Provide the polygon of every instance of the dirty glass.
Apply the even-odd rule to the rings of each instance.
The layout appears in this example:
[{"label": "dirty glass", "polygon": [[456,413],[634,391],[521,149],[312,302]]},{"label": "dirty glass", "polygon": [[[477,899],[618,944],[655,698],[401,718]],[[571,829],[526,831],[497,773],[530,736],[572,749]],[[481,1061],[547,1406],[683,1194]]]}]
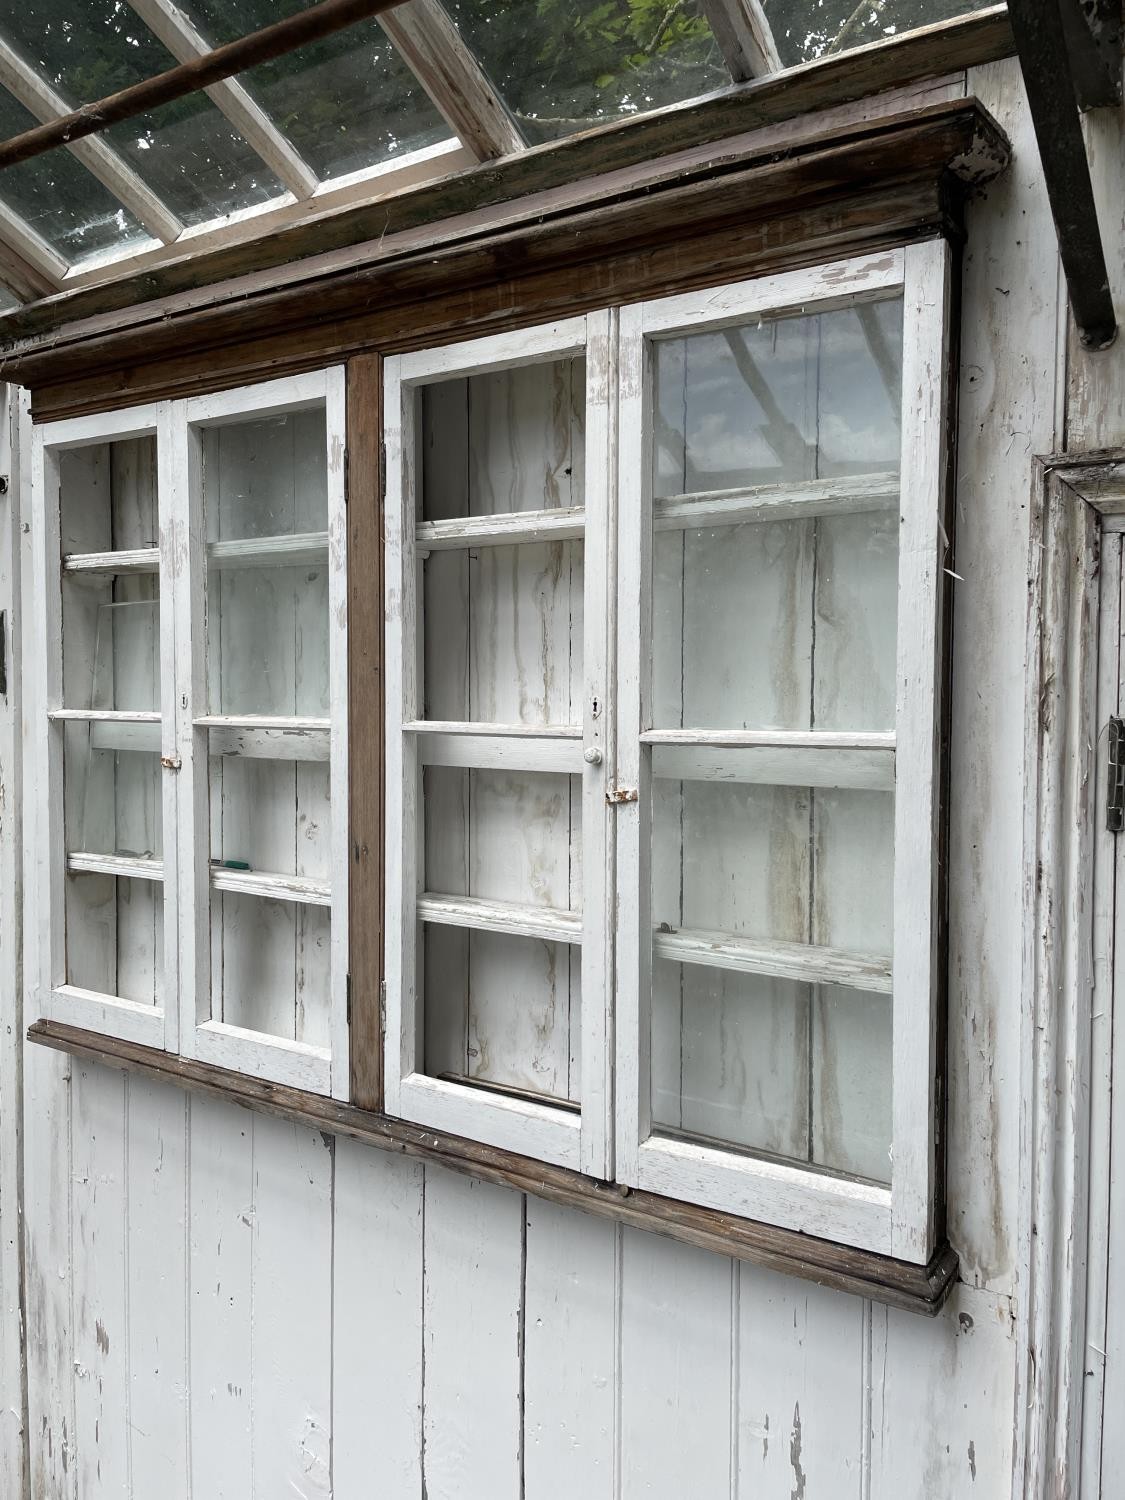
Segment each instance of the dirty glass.
[{"label": "dirty glass", "polygon": [[[186,224],[193,225],[283,194],[284,187],[201,91],[138,117],[109,127],[103,137]],[[54,89],[73,106],[91,102],[176,66],[176,61],[130,8],[116,0],[28,0],[6,10],[0,29],[4,36]],[[54,151],[52,161],[66,154]],[[43,157],[33,164],[41,171]]]},{"label": "dirty glass", "polygon": [[[449,138],[449,128],[375,20],[360,23],[246,72],[240,80],[321,179],[335,178]],[[220,45],[307,8],[300,0],[184,0],[182,8],[210,44]]]},{"label": "dirty glass", "polygon": [[528,140],[535,143],[567,135],[603,122],[644,112],[730,85],[731,80],[714,37],[696,0],[668,7],[663,0],[608,0],[604,3],[575,5],[569,0],[541,0],[535,5],[498,4],[495,0],[448,0],[448,7],[468,43],[507,102]]},{"label": "dirty glass", "polygon": [[[152,242],[144,229],[107,189],[66,150],[57,150],[5,169],[0,176],[0,202],[24,220],[57,254],[73,264],[111,250],[138,247]],[[33,115],[0,88],[0,139],[7,139],[30,129],[39,123]]]}]

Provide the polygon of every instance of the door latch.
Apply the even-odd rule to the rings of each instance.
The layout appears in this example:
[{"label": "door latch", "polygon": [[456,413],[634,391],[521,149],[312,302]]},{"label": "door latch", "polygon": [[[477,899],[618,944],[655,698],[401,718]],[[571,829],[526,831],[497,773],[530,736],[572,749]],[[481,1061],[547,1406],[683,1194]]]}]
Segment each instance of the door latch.
[{"label": "door latch", "polygon": [[1125,829],[1125,718],[1110,717],[1108,724],[1108,765],[1106,819],[1106,826],[1109,832],[1118,833]]}]

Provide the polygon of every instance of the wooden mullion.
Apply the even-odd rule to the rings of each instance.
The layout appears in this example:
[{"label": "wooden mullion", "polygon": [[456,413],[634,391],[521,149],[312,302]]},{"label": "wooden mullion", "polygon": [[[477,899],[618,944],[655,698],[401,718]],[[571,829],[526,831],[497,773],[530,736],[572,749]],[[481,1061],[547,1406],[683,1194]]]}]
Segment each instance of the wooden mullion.
[{"label": "wooden mullion", "polygon": [[349,786],[349,951],[350,1095],[352,1104],[372,1111],[383,1107],[383,1032],[380,997],[383,974],[384,890],[384,708],[383,627],[384,604],[383,495],[380,458],[382,439],[382,361],[378,355],[361,355],[347,363],[347,439]]}]

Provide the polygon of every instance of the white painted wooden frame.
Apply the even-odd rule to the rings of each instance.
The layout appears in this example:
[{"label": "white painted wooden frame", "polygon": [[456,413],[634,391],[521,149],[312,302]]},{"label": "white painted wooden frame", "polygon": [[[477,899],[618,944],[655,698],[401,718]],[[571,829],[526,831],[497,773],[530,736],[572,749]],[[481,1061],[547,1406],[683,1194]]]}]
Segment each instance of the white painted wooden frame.
[{"label": "white painted wooden frame", "polygon": [[[938,760],[941,572],[946,542],[942,524],[950,254],[943,240],[628,307],[620,313],[618,781],[627,792],[617,806],[618,929],[616,1045],[616,1177],[625,1184],[920,1263],[927,1261],[934,1241],[936,1068]],[[896,730],[894,737],[649,731],[652,529],[672,502],[652,502],[649,478],[652,339],[789,313],[818,311],[900,294],[905,302],[899,560]],[[652,1132],[648,1009],[652,947],[649,855],[653,761],[674,747],[681,757],[784,755],[801,784],[886,785],[892,773],[895,787],[894,951],[892,977],[819,950],[741,955],[756,970],[794,977],[802,965],[813,982],[832,971],[864,989],[893,987],[892,1168],[890,1188]],[[894,497],[876,482],[855,508],[875,509]],[[822,495],[789,511],[812,514],[832,503]],[[747,767],[747,780],[768,777]]]},{"label": "white painted wooden frame", "polygon": [[[153,1047],[176,1049],[178,1035],[177,886],[176,780],[166,766],[162,778],[163,861],[102,856],[77,850],[68,862],[65,841],[63,730],[66,721],[84,720],[96,726],[145,737],[145,746],[170,759],[175,756],[175,719],[172,521],[169,504],[171,405],[167,402],[39,426],[34,429],[32,529],[36,590],[30,648],[31,680],[27,685],[35,746],[38,892],[41,916],[38,938],[39,1015]],[[65,450],[154,434],[157,444],[157,497],[160,540],[154,569],[160,576],[159,651],[162,673],[160,713],[67,711],[62,700],[62,624],[59,455]],[[65,879],[68,867],[163,881],[164,970],[161,1005],[140,1004],[66,983]]]},{"label": "white painted wooden frame", "polygon": [[[612,512],[610,427],[615,385],[611,313],[598,313],[386,360],[384,368],[386,465],[386,835],[387,843],[385,1092],[389,1114],[601,1177],[608,1174],[611,1095],[607,1041],[611,970],[608,838],[604,778],[611,750],[608,575]],[[572,728],[426,723],[420,719],[419,581],[422,555],[433,545],[458,545],[452,535],[437,540],[416,516],[415,392],[421,385],[580,354],[586,355],[586,458],[584,526],[568,511],[568,534],[584,534],[583,723]],[[416,984],[419,922],[431,921],[582,943],[581,1108],[579,1113],[491,1090],[427,1076],[422,1070],[423,1003]],[[419,847],[421,766],[427,764],[565,771],[582,775],[583,885],[582,914],[430,895],[422,891]],[[503,518],[503,540],[510,542],[562,535],[542,512]],[[498,531],[489,518],[466,523],[460,545],[483,540],[476,530]]]},{"label": "white painted wooden frame", "polygon": [[[179,645],[177,660],[179,788],[181,821],[180,888],[183,930],[181,978],[184,996],[179,1047],[185,1056],[302,1089],[347,1098],[349,1074],[347,999],[348,927],[347,653],[344,369],[339,367],[175,403],[173,472],[176,545],[175,605]],[[205,638],[207,549],[204,526],[202,450],[204,428],[317,407],[326,409],[328,535],[284,540],[285,561],[327,555],[329,570],[329,721],[288,717],[208,715]],[[327,906],[331,911],[329,1047],[274,1037],[211,1018],[210,899],[213,888]],[[208,769],[209,737],[217,731],[241,751],[297,759],[329,759],[332,815],[329,882],[211,868]]]}]

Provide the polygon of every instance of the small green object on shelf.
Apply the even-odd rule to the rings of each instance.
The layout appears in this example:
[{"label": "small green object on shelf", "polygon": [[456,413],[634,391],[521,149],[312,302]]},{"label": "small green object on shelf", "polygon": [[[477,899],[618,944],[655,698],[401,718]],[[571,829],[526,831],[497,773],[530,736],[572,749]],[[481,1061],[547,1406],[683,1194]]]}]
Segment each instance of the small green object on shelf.
[{"label": "small green object on shelf", "polygon": [[221,867],[232,870],[251,871],[251,865],[247,861],[231,859],[224,859],[221,863]]}]

